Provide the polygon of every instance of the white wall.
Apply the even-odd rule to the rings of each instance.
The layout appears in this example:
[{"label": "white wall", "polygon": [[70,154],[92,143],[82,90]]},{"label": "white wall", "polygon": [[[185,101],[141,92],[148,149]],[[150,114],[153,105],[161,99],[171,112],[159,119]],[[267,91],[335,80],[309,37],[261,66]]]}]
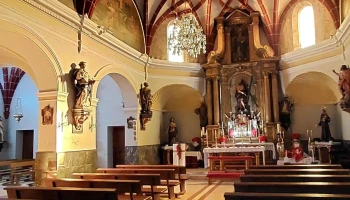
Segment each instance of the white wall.
[{"label": "white wall", "polygon": [[292,124],[291,127],[292,133],[301,133],[301,139],[307,139],[306,130],[313,130],[313,137],[321,138],[321,127],[316,127],[320,119],[321,111],[322,108],[325,107],[327,108],[327,112],[331,119],[330,126],[331,133],[333,138],[338,139],[342,139],[342,136],[340,116],[338,105],[300,105],[296,104],[298,105],[294,105],[293,110],[291,117]]},{"label": "white wall", "polygon": [[[37,96],[38,90],[34,82],[28,75],[24,75],[18,85],[13,97],[10,108],[10,114],[9,118],[5,122],[5,138],[6,142],[4,148],[0,154],[0,159],[11,159],[16,158],[21,159],[22,155],[22,130],[34,130],[33,158],[35,157],[38,147],[38,125],[39,105]],[[13,115],[15,111],[17,100],[19,96],[21,97],[23,117],[19,123],[14,119]],[[1,109],[0,107],[1,116],[3,116],[3,102],[2,95],[0,95],[0,101]],[[0,77],[1,82],[3,85],[3,77],[1,72]]]},{"label": "white wall", "polygon": [[[128,111],[124,113],[123,103],[124,101],[121,89],[115,81],[111,76],[107,75],[101,81],[97,89],[97,97],[99,100],[97,107],[96,120],[97,143],[98,163],[98,167],[108,167],[112,162],[113,157],[112,155],[112,151],[109,150],[112,144],[109,142],[111,139],[108,134],[111,130],[108,129],[109,126],[125,126],[125,146],[136,146],[137,144],[134,140],[133,129],[127,129],[127,119],[131,116],[135,118],[137,114],[136,110],[132,112]],[[128,91],[131,92],[135,91]]]}]

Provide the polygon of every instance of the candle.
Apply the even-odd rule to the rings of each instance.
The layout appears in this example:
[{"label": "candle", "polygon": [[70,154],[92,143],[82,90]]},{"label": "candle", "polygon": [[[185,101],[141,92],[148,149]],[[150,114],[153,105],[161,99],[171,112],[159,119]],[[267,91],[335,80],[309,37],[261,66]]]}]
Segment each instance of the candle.
[{"label": "candle", "polygon": [[310,130],[310,135],[312,139],[312,130]]},{"label": "candle", "polygon": [[207,129],[205,132],[206,137],[206,141],[207,147],[209,147],[208,142],[209,138],[208,137]]},{"label": "candle", "polygon": [[277,133],[281,133],[281,128],[280,124],[277,124]]},{"label": "candle", "polygon": [[309,130],[307,130],[307,137],[309,137]]},{"label": "candle", "polygon": [[203,136],[203,130],[201,130],[200,133],[201,139]]}]

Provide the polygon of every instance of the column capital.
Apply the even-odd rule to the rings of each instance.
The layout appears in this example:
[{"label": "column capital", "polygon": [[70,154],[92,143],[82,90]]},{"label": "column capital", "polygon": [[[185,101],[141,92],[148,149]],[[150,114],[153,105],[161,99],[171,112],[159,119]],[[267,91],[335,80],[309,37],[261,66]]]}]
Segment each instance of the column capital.
[{"label": "column capital", "polygon": [[268,78],[268,76],[272,73],[269,71],[264,71],[262,72],[264,77],[264,78]]},{"label": "column capital", "polygon": [[275,70],[271,72],[273,78],[276,78],[278,74],[278,72],[279,71]]},{"label": "column capital", "polygon": [[41,92],[37,93],[37,96],[39,101],[50,101],[55,100],[63,102],[67,101],[67,98],[69,93],[67,92],[50,91],[46,91],[48,92]]}]

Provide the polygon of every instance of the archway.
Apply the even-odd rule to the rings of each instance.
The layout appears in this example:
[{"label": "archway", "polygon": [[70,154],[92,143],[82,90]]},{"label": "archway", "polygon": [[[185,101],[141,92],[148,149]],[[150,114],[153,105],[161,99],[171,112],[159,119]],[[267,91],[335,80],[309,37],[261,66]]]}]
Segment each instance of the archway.
[{"label": "archway", "polygon": [[[340,116],[340,111],[337,104],[341,96],[338,91],[337,84],[331,77],[321,72],[311,71],[313,72],[308,72],[297,75],[286,87],[286,94],[291,97],[294,101],[294,105],[292,113],[292,131],[297,132],[302,134],[306,134],[306,130],[313,130],[314,137],[319,137],[321,132],[319,128],[315,126],[319,121],[322,108],[326,107],[328,114],[332,120],[331,125],[331,132],[335,134],[338,132],[338,127],[341,127],[340,121],[336,119]],[[341,135],[335,135],[333,137],[338,137]]]},{"label": "archway", "polygon": [[[112,73],[103,77],[99,83],[96,96],[99,100],[97,107],[96,116],[97,123],[96,131],[97,143],[98,167],[114,167],[113,165],[117,162],[132,163],[132,156],[127,156],[128,147],[138,145],[134,139],[134,128],[128,128],[127,120],[131,117],[136,120],[137,116],[138,106],[137,96],[133,86],[124,76],[118,73]],[[115,154],[119,154],[124,156],[124,159]],[[124,148],[118,150],[123,152],[116,152],[117,148]],[[122,127],[122,131],[120,131],[120,127]],[[125,140],[123,141],[117,141],[119,140]]]},{"label": "archway", "polygon": [[[16,158],[21,159],[23,156],[22,152],[24,151],[22,144],[27,143],[28,135],[24,138],[24,134],[31,132],[32,136],[28,139],[34,141],[32,146],[34,158],[39,148],[38,140],[39,136],[39,104],[37,96],[38,92],[53,92],[58,91],[59,85],[58,76],[63,74],[58,60],[53,51],[45,41],[37,33],[22,22],[0,14],[0,67],[2,68],[0,78],[5,90],[1,94],[2,105],[0,109],[0,116],[4,116],[4,110],[8,109],[9,113],[9,117],[3,121],[5,128],[5,138],[6,142],[3,150],[0,154],[1,159],[11,159]],[[14,112],[17,102],[17,97],[21,97],[23,117],[20,122],[16,122],[12,116]],[[26,73],[19,79],[22,70]],[[4,97],[13,101],[4,102]],[[5,82],[8,82],[8,88],[5,87]],[[4,74],[7,68],[7,76]]]},{"label": "archway", "polygon": [[177,141],[181,142],[190,143],[193,137],[197,137],[200,135],[200,131],[199,116],[195,114],[195,109],[199,107],[203,99],[199,91],[187,85],[183,84],[171,84],[173,85],[168,85],[161,88],[154,94],[153,99],[153,109],[162,111],[163,113],[161,121],[161,128],[160,139],[162,144],[168,143],[168,137],[167,132],[170,118],[174,118],[176,124],[178,128],[178,132]]}]

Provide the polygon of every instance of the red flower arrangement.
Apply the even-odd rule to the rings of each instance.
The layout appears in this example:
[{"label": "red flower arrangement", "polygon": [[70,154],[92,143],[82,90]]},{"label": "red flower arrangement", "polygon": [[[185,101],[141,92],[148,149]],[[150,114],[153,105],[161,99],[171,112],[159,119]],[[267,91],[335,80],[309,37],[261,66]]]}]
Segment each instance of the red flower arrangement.
[{"label": "red flower arrangement", "polygon": [[219,138],[219,142],[222,143],[226,143],[227,142],[227,138],[224,136],[223,136]]},{"label": "red flower arrangement", "polygon": [[298,133],[293,133],[292,135],[292,139],[295,140],[299,140],[300,136],[300,134]]},{"label": "red flower arrangement", "polygon": [[196,137],[192,138],[192,140],[193,144],[195,142],[200,143],[201,139],[199,137]]},{"label": "red flower arrangement", "polygon": [[260,141],[261,142],[267,142],[267,136],[263,135],[262,135],[259,137]]}]

